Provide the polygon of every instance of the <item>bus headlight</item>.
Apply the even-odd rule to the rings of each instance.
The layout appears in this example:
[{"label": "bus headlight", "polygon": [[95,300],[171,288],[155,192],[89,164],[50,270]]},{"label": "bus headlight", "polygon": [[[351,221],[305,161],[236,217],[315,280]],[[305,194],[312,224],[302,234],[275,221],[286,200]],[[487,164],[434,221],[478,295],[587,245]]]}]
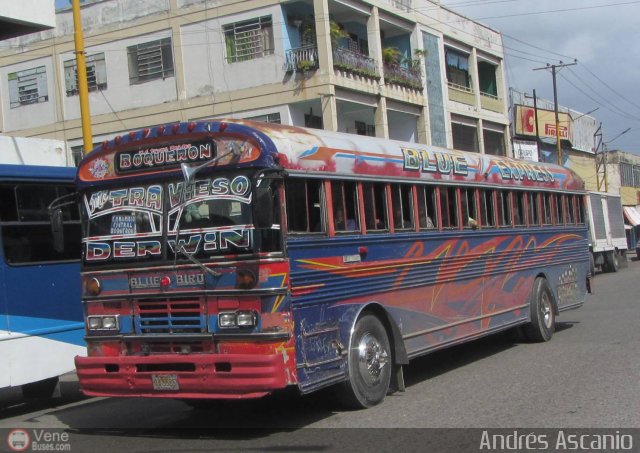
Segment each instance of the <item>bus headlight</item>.
[{"label": "bus headlight", "polygon": [[257,324],[257,314],[253,311],[239,311],[237,312],[220,312],[218,315],[218,323],[219,327],[223,328],[238,327],[255,327]]},{"label": "bus headlight", "polygon": [[253,311],[247,312],[238,312],[236,317],[238,327],[252,327],[256,325],[256,317]]},{"label": "bus headlight", "polygon": [[115,331],[119,330],[119,315],[98,315],[94,316],[87,316],[87,325],[89,330],[110,331]]},{"label": "bus headlight", "polygon": [[219,313],[218,318],[218,323],[220,327],[235,327],[236,325],[236,313],[234,312],[228,312],[226,313]]}]

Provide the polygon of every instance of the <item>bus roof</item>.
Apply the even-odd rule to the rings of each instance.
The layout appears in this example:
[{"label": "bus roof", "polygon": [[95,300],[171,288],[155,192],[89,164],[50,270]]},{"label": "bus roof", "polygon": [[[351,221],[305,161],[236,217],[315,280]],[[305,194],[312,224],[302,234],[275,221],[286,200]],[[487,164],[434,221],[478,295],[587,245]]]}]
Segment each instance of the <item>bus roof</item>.
[{"label": "bus roof", "polygon": [[6,164],[0,164],[0,178],[5,179],[41,179],[58,180],[73,181],[76,175],[77,167],[44,166],[30,165]]},{"label": "bus roof", "polygon": [[[322,130],[244,120],[212,120],[161,126],[133,132],[105,143],[87,156],[80,165],[79,182],[89,184],[116,180],[131,175],[175,176],[180,171],[178,153],[182,153],[182,161],[202,163],[209,159],[226,154],[234,147],[241,147],[241,157],[234,159],[230,156],[214,165],[234,168],[261,167],[281,168],[292,174],[315,176],[330,175],[347,178],[379,180],[408,180],[520,187],[537,187],[544,189],[584,190],[584,183],[573,171],[558,165],[525,161],[503,157],[455,150],[414,143]],[[193,159],[188,158],[187,152],[192,153]],[[213,142],[212,148],[204,144]]]}]

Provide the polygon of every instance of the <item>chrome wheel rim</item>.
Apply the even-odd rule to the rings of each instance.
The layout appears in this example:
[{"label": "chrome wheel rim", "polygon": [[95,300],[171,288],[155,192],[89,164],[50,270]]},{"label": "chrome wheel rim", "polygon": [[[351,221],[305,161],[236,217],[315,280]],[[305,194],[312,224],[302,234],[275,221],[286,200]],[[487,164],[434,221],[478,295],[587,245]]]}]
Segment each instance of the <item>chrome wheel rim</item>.
[{"label": "chrome wheel rim", "polygon": [[375,336],[369,333],[365,333],[361,338],[358,345],[358,363],[359,373],[367,385],[374,385],[380,382],[380,378],[384,367],[388,365],[389,356],[387,351]]},{"label": "chrome wheel rim", "polygon": [[540,310],[544,324],[547,329],[551,329],[553,322],[553,314],[551,301],[549,296],[546,292],[542,294]]}]

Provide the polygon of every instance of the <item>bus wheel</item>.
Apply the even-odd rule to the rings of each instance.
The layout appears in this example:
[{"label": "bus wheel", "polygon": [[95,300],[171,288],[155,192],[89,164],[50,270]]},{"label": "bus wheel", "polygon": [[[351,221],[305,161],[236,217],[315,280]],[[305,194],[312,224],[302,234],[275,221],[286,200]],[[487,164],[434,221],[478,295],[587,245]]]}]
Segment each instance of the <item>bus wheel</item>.
[{"label": "bus wheel", "polygon": [[338,396],[341,402],[351,408],[367,408],[382,402],[389,388],[392,370],[392,360],[388,336],[384,327],[378,318],[371,314],[366,314],[357,321],[350,343],[350,349],[348,359],[349,379],[339,387]]},{"label": "bus wheel", "polygon": [[523,332],[528,340],[539,342],[544,342],[550,340],[555,329],[555,317],[554,308],[551,290],[546,279],[542,278],[537,278],[534,283],[530,299],[531,322],[523,327]]},{"label": "bus wheel", "polygon": [[618,253],[614,250],[607,254],[607,268],[608,272],[617,272],[619,268],[619,262]]}]

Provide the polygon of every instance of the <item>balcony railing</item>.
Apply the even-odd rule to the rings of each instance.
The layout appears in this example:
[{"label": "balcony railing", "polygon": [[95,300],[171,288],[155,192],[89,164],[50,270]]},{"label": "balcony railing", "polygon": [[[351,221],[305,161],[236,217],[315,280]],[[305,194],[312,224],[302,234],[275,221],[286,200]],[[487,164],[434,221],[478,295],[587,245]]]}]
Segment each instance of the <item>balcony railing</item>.
[{"label": "balcony railing", "polygon": [[412,5],[412,0],[385,0],[385,2],[390,4],[398,9],[403,10],[401,11],[409,12],[413,10]]},{"label": "balcony railing", "polygon": [[334,68],[361,76],[378,80],[380,76],[378,72],[376,60],[356,52],[354,52],[344,48],[333,48],[333,64]]},{"label": "balcony railing", "polygon": [[402,86],[413,89],[422,91],[423,89],[422,74],[420,68],[409,68],[395,64],[385,63],[383,67],[384,69],[384,78],[386,83]]},{"label": "balcony railing", "polygon": [[319,68],[318,51],[316,46],[304,46],[302,47],[294,48],[287,51],[285,58],[284,68],[286,72],[305,72]]}]

